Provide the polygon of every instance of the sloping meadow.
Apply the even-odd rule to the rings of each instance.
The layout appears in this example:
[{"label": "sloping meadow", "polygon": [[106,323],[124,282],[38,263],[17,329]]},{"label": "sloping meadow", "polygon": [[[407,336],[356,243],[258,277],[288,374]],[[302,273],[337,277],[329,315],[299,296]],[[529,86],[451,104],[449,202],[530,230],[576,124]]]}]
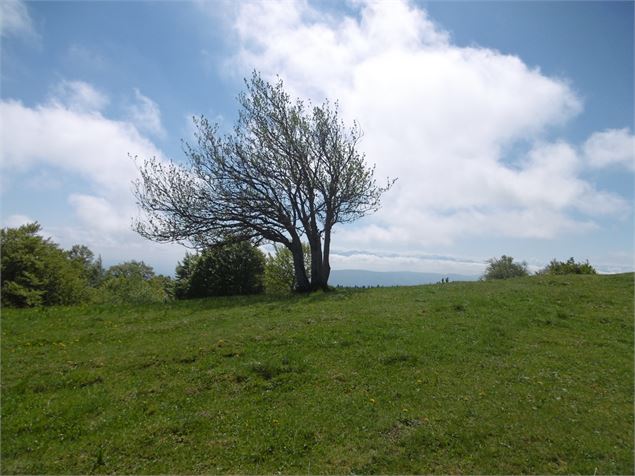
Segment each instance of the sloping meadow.
[{"label": "sloping meadow", "polygon": [[633,473],[633,274],[606,276],[546,276],[497,281],[359,290],[350,289],[286,298],[259,297],[206,299],[140,307],[81,307],[2,311],[2,473],[340,473]]}]

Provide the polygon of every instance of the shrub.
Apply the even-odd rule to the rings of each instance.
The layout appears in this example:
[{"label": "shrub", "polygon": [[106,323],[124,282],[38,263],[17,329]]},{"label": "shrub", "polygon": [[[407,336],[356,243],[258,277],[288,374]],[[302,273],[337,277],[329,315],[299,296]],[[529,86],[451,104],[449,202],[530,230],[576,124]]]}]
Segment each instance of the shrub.
[{"label": "shrub", "polygon": [[488,265],[482,278],[483,280],[506,279],[516,277],[527,276],[528,274],[526,262],[518,263],[513,263],[513,258],[505,255],[502,255],[500,259],[494,258],[488,260]]},{"label": "shrub", "polygon": [[116,304],[130,303],[134,304],[155,303],[165,302],[172,298],[172,280],[164,276],[156,276],[151,266],[142,262],[130,261],[112,266],[105,272],[105,276],[94,299],[98,302]]},{"label": "shrub", "polygon": [[543,274],[555,275],[578,274],[597,274],[596,270],[587,261],[583,263],[575,261],[573,257],[565,262],[558,261],[554,259],[542,270],[538,273]]},{"label": "shrub", "polygon": [[263,291],[264,255],[260,250],[248,242],[238,242],[210,248],[204,251],[199,255],[186,255],[182,263],[178,264],[176,269],[177,279],[175,285],[176,294],[180,298],[194,298],[258,293]]}]

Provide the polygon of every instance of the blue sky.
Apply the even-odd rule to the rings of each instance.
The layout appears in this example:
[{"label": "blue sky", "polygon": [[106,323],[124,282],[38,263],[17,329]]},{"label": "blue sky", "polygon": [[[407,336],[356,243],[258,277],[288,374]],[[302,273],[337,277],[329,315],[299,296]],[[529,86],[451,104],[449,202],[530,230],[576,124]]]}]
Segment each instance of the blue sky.
[{"label": "blue sky", "polygon": [[127,154],[182,160],[181,139],[192,140],[191,115],[204,114],[228,129],[237,113],[235,98],[253,68],[272,78],[279,73],[294,94],[314,100],[339,99],[346,121],[358,120],[366,134],[361,146],[370,162],[376,163],[378,176],[398,177],[397,185],[386,197],[381,212],[334,232],[332,267],[479,274],[487,258],[509,254],[537,269],[553,258],[588,260],[604,272],[633,270],[633,2],[194,2],[2,2],[2,7],[2,220],[4,227],[38,219],[47,235],[66,247],[83,242],[110,263],[140,258],[168,274],[185,252],[181,246],[149,243],[130,231],[130,220],[137,213],[129,186],[137,171]]}]

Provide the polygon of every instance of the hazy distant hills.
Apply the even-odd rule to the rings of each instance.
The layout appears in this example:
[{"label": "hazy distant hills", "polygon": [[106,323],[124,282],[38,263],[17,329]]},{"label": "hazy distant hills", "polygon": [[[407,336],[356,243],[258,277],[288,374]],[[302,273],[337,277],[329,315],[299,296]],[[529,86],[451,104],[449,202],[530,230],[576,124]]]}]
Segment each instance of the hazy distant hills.
[{"label": "hazy distant hills", "polygon": [[399,271],[395,272],[379,272],[363,270],[332,270],[330,275],[329,282],[332,287],[337,285],[346,286],[403,286],[423,284],[437,283],[443,278],[449,278],[450,281],[474,281],[478,279],[478,276],[463,275],[457,274],[447,274]]}]

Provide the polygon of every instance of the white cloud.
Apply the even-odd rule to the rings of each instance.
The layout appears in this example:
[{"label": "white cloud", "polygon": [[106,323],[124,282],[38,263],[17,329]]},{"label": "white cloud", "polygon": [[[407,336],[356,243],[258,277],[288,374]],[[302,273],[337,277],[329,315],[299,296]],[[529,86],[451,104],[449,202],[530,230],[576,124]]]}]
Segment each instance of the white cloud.
[{"label": "white cloud", "polygon": [[66,82],[63,89],[67,94],[59,94],[45,104],[33,107],[26,106],[19,101],[7,100],[0,102],[0,116],[3,126],[0,132],[2,147],[2,176],[34,171],[34,177],[39,176],[38,168],[45,168],[49,175],[61,174],[69,184],[80,182],[83,190],[88,186],[89,193],[78,193],[66,187],[71,212],[64,225],[48,223],[45,216],[38,217],[46,232],[65,248],[77,243],[86,244],[97,253],[102,254],[107,262],[113,263],[126,259],[141,259],[160,265],[163,272],[170,272],[176,262],[183,254],[182,247],[175,245],[162,245],[150,243],[130,230],[131,219],[138,214],[130,182],[139,175],[131,156],[162,158],[162,152],[131,123],[107,118],[98,110],[104,103],[96,90],[86,83]]},{"label": "white cloud", "polygon": [[341,254],[334,252],[331,256],[331,263],[334,269],[361,269],[380,272],[402,270],[435,273],[452,273],[477,276],[482,274],[486,266],[485,260],[476,260],[459,258],[405,254],[380,254],[360,251],[348,254]]},{"label": "white cloud", "polygon": [[161,155],[160,151],[147,139],[142,136],[132,124],[109,119],[96,112],[81,112],[57,103],[52,103],[31,108],[14,99],[0,102],[0,114],[3,124],[1,135],[2,140],[3,168],[10,170],[26,170],[39,164],[54,167],[62,170],[66,173],[87,179],[100,193],[113,197],[130,194],[130,182],[137,174],[136,167],[127,154],[145,157]]},{"label": "white cloud", "polygon": [[109,98],[103,93],[99,91],[91,85],[82,81],[74,81],[62,80],[53,87],[50,99],[50,105],[65,108],[75,112],[84,113],[97,112],[102,111],[109,102]]},{"label": "white cloud", "polygon": [[83,224],[91,230],[106,236],[116,235],[130,231],[130,222],[132,215],[132,210],[128,207],[117,206],[110,200],[99,196],[80,194],[70,194],[68,200]]},{"label": "white cloud", "polygon": [[586,159],[591,167],[599,168],[616,165],[625,167],[631,170],[635,170],[635,136],[628,131],[625,127],[624,129],[611,129],[601,132],[594,133],[585,143],[583,149]]},{"label": "white cloud", "polygon": [[159,137],[165,137],[165,131],[161,123],[161,115],[159,106],[152,100],[144,95],[136,88],[134,92],[136,102],[128,106],[129,119],[138,129],[149,133]]},{"label": "white cloud", "polygon": [[[619,215],[630,207],[623,198],[598,190],[579,176],[585,162],[574,146],[561,142],[542,142],[545,132],[558,127],[582,110],[582,103],[565,79],[548,77],[524,64],[520,58],[486,48],[453,46],[449,34],[433,22],[424,10],[405,2],[360,2],[358,16],[330,16],[316,11],[306,2],[242,2],[233,20],[238,47],[232,62],[242,75],[255,68],[271,79],[278,73],[293,93],[319,101],[326,97],[338,99],[345,121],[358,120],[366,133],[361,145],[370,163],[377,163],[377,177],[399,177],[394,189],[386,195],[383,209],[357,226],[337,230],[337,246],[353,248],[362,242],[372,249],[390,249],[448,243],[465,236],[504,236],[518,238],[548,238],[595,229],[594,216]],[[518,143],[527,144],[530,151],[517,157],[505,156]]]},{"label": "white cloud", "polygon": [[16,36],[20,37],[33,39],[38,37],[28,10],[26,2],[19,0],[2,0],[0,3],[0,31],[2,37]]}]

